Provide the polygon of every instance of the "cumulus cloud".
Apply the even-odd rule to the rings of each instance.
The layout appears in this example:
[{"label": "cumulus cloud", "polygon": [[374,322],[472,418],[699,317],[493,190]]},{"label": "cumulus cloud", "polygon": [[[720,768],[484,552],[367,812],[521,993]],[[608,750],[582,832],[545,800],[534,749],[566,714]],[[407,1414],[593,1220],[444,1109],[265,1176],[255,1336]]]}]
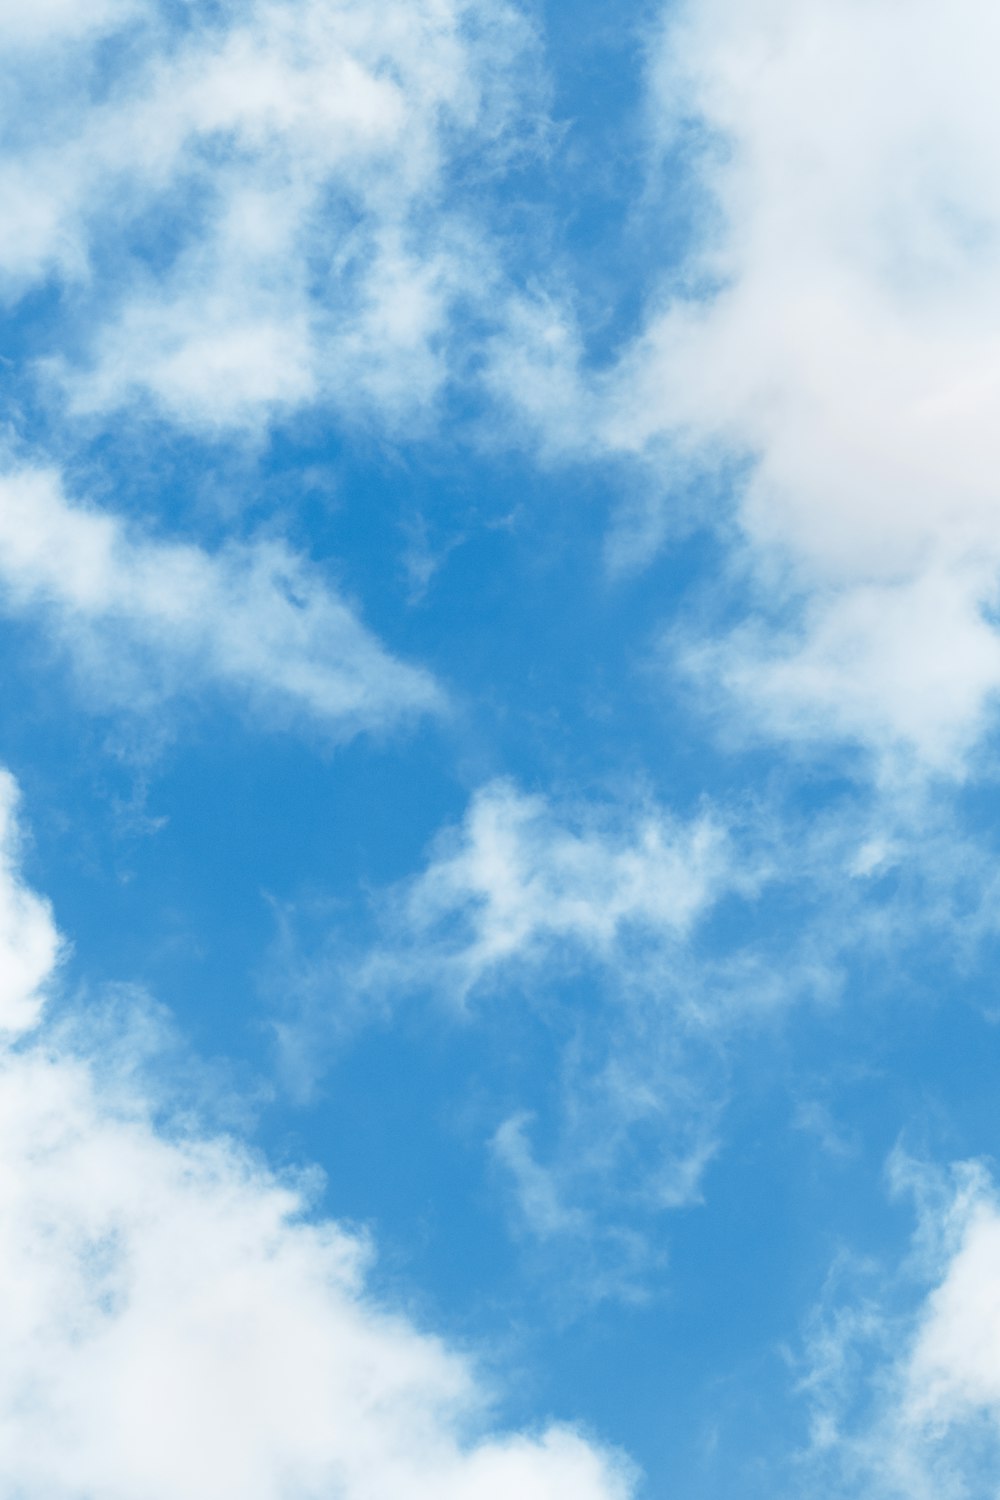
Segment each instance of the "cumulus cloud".
[{"label": "cumulus cloud", "polygon": [[[390,424],[424,415],[459,369],[526,414],[550,457],[585,454],[638,462],[643,496],[723,469],[736,501],[719,506],[719,485],[702,487],[702,503],[733,543],[734,578],[749,579],[748,624],[714,643],[675,638],[678,659],[783,737],[859,741],[884,765],[958,773],[989,722],[1000,676],[996,615],[1000,539],[993,486],[998,302],[991,271],[999,221],[991,57],[998,23],[985,0],[963,0],[948,12],[919,0],[901,26],[898,5],[762,0],[673,6],[650,45],[648,109],[651,173],[681,171],[694,248],[668,275],[649,266],[644,330],[598,375],[589,365],[568,294],[541,275],[531,295],[515,292],[483,228],[461,206],[477,152],[495,162],[530,137],[541,114],[532,29],[515,7],[495,6],[259,0],[236,16],[195,8],[183,29],[154,7],[101,7],[77,44],[64,7],[51,0],[53,43],[9,70],[0,271],[9,299],[53,277],[65,287],[63,342],[46,363],[80,416],[147,402],[187,426],[216,428],[319,402]],[[113,26],[130,67],[108,76],[95,43]],[[647,552],[659,530],[649,511],[631,529],[624,551]],[[34,97],[56,67],[67,85]]]},{"label": "cumulus cloud", "polygon": [[70,657],[84,685],[102,703],[132,710],[155,707],[169,697],[212,685],[293,720],[307,720],[335,737],[387,726],[403,717],[441,707],[441,694],[427,674],[390,656],[317,570],[279,541],[231,543],[213,554],[188,542],[167,541],[144,534],[113,515],[70,500],[53,471],[25,467],[0,476],[0,612],[35,619]]},{"label": "cumulus cloud", "polygon": [[[48,368],[62,379],[76,411],[97,414],[137,400],[151,402],[177,421],[200,428],[249,422],[303,404],[329,400],[356,415],[376,409],[387,422],[427,409],[447,376],[447,328],[461,298],[481,295],[492,274],[482,235],[445,192],[450,172],[478,149],[500,156],[513,148],[514,101],[531,88],[532,31],[516,8],[498,3],[486,14],[461,0],[361,4],[354,0],[258,0],[236,12],[196,4],[182,27],[155,3],[124,8],[116,39],[126,66],[109,65],[97,46],[100,29],[69,46],[65,26],[10,69],[5,110],[11,130],[0,176],[6,209],[0,240],[0,276],[11,299],[52,276],[69,288],[63,320],[72,333]],[[66,85],[51,87],[54,66]]]},{"label": "cumulus cloud", "polygon": [[312,1221],[300,1192],[275,1178],[231,1141],[157,1134],[138,1101],[102,1103],[91,1065],[79,1058],[55,1056],[42,1045],[5,1057],[0,1065],[4,1166],[0,1191],[0,1277],[5,1358],[0,1383],[0,1474],[10,1494],[79,1500],[86,1496],[262,1500],[339,1496],[368,1500],[391,1495],[459,1500],[516,1494],[547,1500],[569,1493],[587,1500],[622,1500],[632,1491],[626,1468],[569,1429],[554,1427],[534,1435],[485,1436],[485,1393],[467,1362],[374,1301],[364,1287],[365,1251],[358,1239],[330,1223]]},{"label": "cumulus cloud", "polygon": [[894,0],[841,4],[826,0],[714,1],[671,10],[654,58],[651,118],[657,149],[689,149],[704,197],[700,244],[624,362],[612,439],[635,452],[662,436],[711,463],[722,451],[748,460],[738,522],[765,587],[783,589],[795,618],[738,638],[718,661],[730,685],[790,734],[836,733],[952,771],[986,722],[1000,679],[1000,648],[994,622],[1000,554],[995,409],[1000,308],[993,272],[999,223],[996,96],[988,62],[1000,38],[998,14],[982,0],[964,0],[946,12],[925,0],[901,10]]},{"label": "cumulus cloud", "polygon": [[303,1185],[277,1178],[237,1140],[204,1134],[191,1124],[154,1124],[153,1101],[136,1089],[135,1078],[66,1043],[67,1031],[27,1034],[38,1017],[38,995],[54,964],[58,940],[47,908],[24,884],[16,859],[13,782],[4,774],[0,885],[0,1024],[21,1037],[0,1051],[0,1330],[5,1354],[0,1379],[0,1482],[5,1492],[33,1500],[135,1499],[250,1500],[381,1500],[388,1494],[419,1500],[578,1496],[582,1500],[624,1500],[633,1492],[630,1467],[568,1427],[550,1426],[535,1433],[491,1433],[489,1394],[469,1361],[373,1298],[364,1285],[369,1249],[356,1235],[316,1216]]},{"label": "cumulus cloud", "polygon": [[990,721],[1000,681],[997,398],[1000,305],[994,273],[1000,218],[997,97],[989,62],[1000,39],[1000,19],[986,0],[964,0],[946,10],[926,0],[901,8],[895,0],[702,0],[669,6],[650,41],[648,83],[649,213],[680,206],[691,235],[688,252],[648,271],[644,325],[613,360],[596,370],[576,329],[571,297],[539,294],[523,301],[493,348],[492,380],[554,454],[632,460],[640,503],[627,514],[611,548],[617,562],[643,560],[662,539],[671,518],[715,524],[730,547],[729,600],[742,593],[750,623],[708,649],[691,634],[673,643],[703,693],[719,683],[768,730],[796,739],[840,738],[867,746],[889,772],[920,767],[956,775]]}]

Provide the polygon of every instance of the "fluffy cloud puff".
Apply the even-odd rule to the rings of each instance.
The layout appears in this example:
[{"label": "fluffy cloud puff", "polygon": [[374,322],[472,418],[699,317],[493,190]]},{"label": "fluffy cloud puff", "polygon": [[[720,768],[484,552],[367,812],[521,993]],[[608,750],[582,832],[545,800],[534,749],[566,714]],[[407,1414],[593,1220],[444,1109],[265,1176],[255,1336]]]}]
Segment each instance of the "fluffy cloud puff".
[{"label": "fluffy cloud puff", "polygon": [[229,1141],[157,1134],[138,1101],[102,1103],[91,1067],[79,1058],[54,1055],[42,1045],[7,1055],[0,1066],[0,1121],[4,1140],[0,1190],[0,1276],[4,1362],[0,1382],[0,1475],[6,1491],[27,1497],[75,1500],[97,1493],[120,1500],[272,1500],[339,1495],[355,1500],[381,1500],[385,1496],[459,1500],[517,1495],[546,1500],[570,1493],[582,1500],[622,1500],[631,1491],[624,1469],[570,1430],[554,1427],[536,1436],[483,1437],[484,1397],[468,1365],[436,1340],[376,1305],[364,1290],[362,1246],[334,1225],[306,1221],[302,1197]]},{"label": "fluffy cloud puff", "polygon": [[902,7],[894,0],[711,0],[672,8],[652,53],[649,119],[654,163],[680,151],[694,174],[696,251],[653,299],[646,329],[607,381],[603,441],[616,451],[655,456],[668,443],[672,466],[738,461],[746,466],[737,509],[741,554],[760,584],[751,622],[713,651],[693,650],[692,666],[713,671],[766,725],[792,737],[838,736],[870,746],[889,768],[909,763],[955,773],[990,718],[1000,679],[1000,638],[995,627],[1000,541],[997,498],[1000,305],[994,270],[1000,225],[1000,116],[990,62],[1000,42],[1000,17],[985,0],[963,0],[946,11],[927,0]]},{"label": "fluffy cloud puff", "polygon": [[[625,1500],[632,1491],[628,1467],[568,1428],[490,1437],[486,1394],[467,1361],[373,1300],[363,1285],[367,1250],[356,1236],[312,1216],[301,1188],[277,1179],[236,1141],[153,1124],[149,1099],[79,1049],[42,1030],[0,1053],[0,1250],[0,1486],[26,1500],[80,1500],[97,1493],[111,1500],[322,1500],[334,1493],[349,1500],[485,1500],[517,1494],[528,1500]],[[55,960],[57,937],[46,907],[23,884],[16,864],[15,789],[4,776],[0,878],[0,1019],[7,1031],[27,1033],[37,1017],[37,996]]]}]

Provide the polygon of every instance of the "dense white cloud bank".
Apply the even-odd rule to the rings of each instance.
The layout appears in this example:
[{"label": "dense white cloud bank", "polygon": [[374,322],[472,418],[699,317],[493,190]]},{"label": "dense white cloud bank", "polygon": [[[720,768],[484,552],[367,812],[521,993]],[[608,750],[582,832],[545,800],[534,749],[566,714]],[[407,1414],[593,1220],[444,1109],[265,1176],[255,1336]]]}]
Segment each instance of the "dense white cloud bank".
[{"label": "dense white cloud bank", "polygon": [[[0,1488],[25,1500],[227,1500],[385,1500],[500,1500],[516,1493],[528,1500],[624,1500],[633,1490],[628,1466],[566,1427],[490,1437],[487,1393],[466,1359],[381,1306],[365,1291],[366,1246],[337,1225],[312,1218],[301,1186],[277,1179],[234,1140],[156,1125],[137,1086],[45,1030],[0,1052],[0,1343]],[[55,959],[58,940],[46,906],[24,886],[16,861],[13,783],[4,775],[0,885],[0,1021],[8,1032],[28,1033],[37,1018],[37,997]]]},{"label": "dense white cloud bank", "polygon": [[[719,682],[768,729],[795,739],[842,738],[868,746],[890,772],[917,765],[955,774],[990,720],[1000,680],[1000,508],[997,491],[1000,306],[995,270],[1000,224],[1000,111],[990,62],[1000,42],[1000,17],[988,0],[966,0],[946,9],[926,0],[902,7],[894,0],[699,0],[670,6],[650,42],[647,111],[652,204],[691,209],[692,246],[668,275],[651,270],[643,329],[600,374],[587,370],[571,310],[559,297],[525,300],[495,347],[492,374],[498,392],[514,400],[554,453],[625,456],[640,461],[643,493],[669,490],[639,525],[632,516],[615,542],[618,558],[646,556],[677,514],[717,522],[733,549],[730,592],[752,580],[746,624],[711,646],[683,638],[674,643],[704,692]],[[720,503],[719,469],[736,488],[733,507]]]},{"label": "dense white cloud bank", "polygon": [[553,1428],[537,1436],[481,1437],[483,1395],[465,1361],[372,1302],[364,1291],[364,1254],[357,1240],[331,1224],[305,1223],[302,1198],[226,1141],[159,1137],[137,1107],[123,1111],[100,1101],[92,1071],[80,1060],[52,1056],[42,1046],[0,1062],[4,1167],[0,1187],[0,1274],[4,1360],[0,1383],[0,1481],[10,1494],[76,1500],[98,1493],[110,1500],[273,1500],[403,1497],[470,1500],[517,1495],[548,1500],[570,1493],[582,1500],[620,1500],[631,1491],[624,1470],[570,1430]]},{"label": "dense white cloud bank", "polygon": [[738,518],[760,577],[798,607],[798,624],[751,629],[728,642],[713,663],[725,681],[785,733],[853,736],[887,754],[912,753],[933,767],[953,770],[981,728],[1000,683],[1000,640],[994,622],[1000,552],[997,425],[1000,307],[994,271],[1000,226],[999,109],[990,60],[1000,42],[1000,16],[985,0],[963,0],[956,6],[822,0],[712,0],[671,10],[654,59],[651,115],[657,148],[668,149],[686,131],[707,197],[701,247],[622,366],[611,441],[638,452],[663,435],[710,462],[722,451],[751,461]]},{"label": "dense white cloud bank", "polygon": [[[236,10],[196,4],[182,18],[148,0],[128,6],[103,5],[85,27],[74,7],[50,4],[49,26],[19,28],[25,46],[9,53],[2,110],[8,140],[0,175],[5,212],[0,237],[0,282],[9,299],[52,277],[70,290],[62,319],[75,333],[76,356],[66,346],[53,363],[79,412],[95,413],[140,399],[197,428],[254,421],[274,411],[323,400],[389,422],[427,409],[448,373],[448,325],[460,298],[482,294],[492,275],[483,236],[445,190],[449,172],[472,151],[512,149],[514,102],[532,89],[531,30],[516,8],[497,3],[485,13],[464,1],[261,0]],[[109,38],[127,65],[108,64]]]},{"label": "dense white cloud bank", "polygon": [[54,472],[29,468],[0,475],[0,611],[36,618],[69,654],[86,688],[102,701],[133,710],[156,706],[166,697],[209,686],[226,689],[280,717],[310,721],[335,737],[386,726],[403,717],[441,707],[441,695],[429,675],[390,656],[318,572],[279,541],[232,543],[213,554],[192,544],[158,540],[131,529],[120,519],[68,499]]}]

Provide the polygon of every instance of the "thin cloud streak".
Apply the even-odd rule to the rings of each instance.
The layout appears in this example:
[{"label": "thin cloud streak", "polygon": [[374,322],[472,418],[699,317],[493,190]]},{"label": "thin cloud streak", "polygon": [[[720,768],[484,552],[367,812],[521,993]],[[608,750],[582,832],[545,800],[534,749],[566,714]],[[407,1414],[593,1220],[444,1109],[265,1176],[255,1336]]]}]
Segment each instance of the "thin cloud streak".
[{"label": "thin cloud streak", "polygon": [[398,661],[385,650],[319,572],[278,540],[232,543],[213,553],[190,543],[154,539],[112,515],[68,499],[55,471],[27,468],[0,475],[0,612],[33,620],[70,659],[84,690],[102,706],[132,713],[159,712],[167,702],[209,689],[222,691],[281,724],[305,723],[337,740],[359,732],[384,730],[405,719],[444,708],[444,695],[426,672]]}]

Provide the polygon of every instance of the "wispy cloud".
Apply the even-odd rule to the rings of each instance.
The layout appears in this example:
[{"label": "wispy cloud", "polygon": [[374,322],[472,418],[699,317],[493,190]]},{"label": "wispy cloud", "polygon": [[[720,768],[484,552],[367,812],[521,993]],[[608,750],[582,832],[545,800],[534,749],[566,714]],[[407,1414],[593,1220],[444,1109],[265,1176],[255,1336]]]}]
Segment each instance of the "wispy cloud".
[{"label": "wispy cloud", "polygon": [[[601,802],[527,794],[511,781],[496,781],[474,794],[461,823],[437,836],[423,871],[374,898],[374,927],[362,945],[332,930],[312,955],[297,948],[294,910],[282,913],[284,935],[273,956],[271,983],[281,998],[277,1025],[289,1084],[308,1092],[333,1039],[420,1000],[470,1022],[490,1005],[502,1010],[516,1004],[562,1022],[554,1072],[524,1110],[499,1120],[492,1137],[493,1162],[508,1179],[517,1224],[540,1242],[591,1242],[584,1295],[633,1295],[652,1257],[643,1237],[620,1223],[620,1211],[647,1217],[698,1199],[704,1170],[714,1154],[726,1079],[717,1021],[733,979],[700,971],[692,953],[698,926],[726,895],[752,898],[764,878],[763,866],[738,854],[721,820],[707,811],[682,820],[643,796]],[[551,1115],[544,1153],[534,1144],[530,1110],[537,1104]]]},{"label": "wispy cloud", "polygon": [[[40,46],[49,49],[90,36],[99,35],[136,17],[141,11],[141,0],[96,0],[85,7],[78,6],[74,0],[43,0],[29,8],[21,6],[14,0],[4,0],[0,7],[0,36],[9,48],[30,51]],[[23,67],[25,60],[23,51],[19,60]]]},{"label": "wispy cloud", "polygon": [[147,534],[108,513],[68,499],[55,472],[26,467],[0,476],[0,612],[31,618],[70,659],[83,688],[101,704],[134,713],[157,709],[170,699],[214,687],[287,723],[307,722],[336,739],[364,730],[381,730],[409,716],[441,709],[443,696],[427,673],[398,661],[383,648],[319,570],[277,540],[230,543],[216,552]]},{"label": "wispy cloud", "polygon": [[[10,298],[54,276],[67,287],[62,344],[46,368],[63,383],[75,412],[91,415],[139,402],[199,430],[257,422],[269,414],[319,402],[390,424],[430,409],[449,372],[449,325],[462,298],[482,297],[494,275],[485,235],[447,190],[450,175],[479,150],[498,162],[534,133],[531,107],[517,126],[514,105],[530,97],[537,76],[531,27],[516,8],[498,3],[485,17],[463,0],[419,4],[257,0],[238,14],[196,4],[179,27],[155,6],[123,11],[117,41],[130,63],[108,75],[97,49],[101,29],[70,42],[60,30],[11,69],[6,109],[13,133],[0,172],[6,214],[0,238],[0,274]],[[56,65],[66,89],[36,88]]]},{"label": "wispy cloud", "polygon": [[[852,1007],[847,978],[863,965],[865,1006],[877,1002],[896,1018],[905,1012],[931,953],[952,964],[971,965],[1000,930],[1000,908],[991,849],[959,834],[949,810],[919,797],[889,803],[879,794],[837,796],[827,808],[707,808],[682,818],[640,793],[601,800],[528,794],[511,781],[497,781],[475,792],[461,821],[436,836],[423,869],[394,887],[373,893],[367,914],[319,911],[319,941],[309,946],[306,914],[279,904],[280,937],[273,949],[268,980],[288,1085],[306,1097],[331,1057],[360,1027],[398,1019],[405,1008],[423,1005],[496,1038],[512,1008],[548,1035],[551,1059],[542,1078],[531,1067],[507,1080],[484,1134],[510,1203],[515,1232],[577,1275],[579,1296],[636,1296],[656,1259],[663,1213],[702,1200],[711,1163],[727,1149],[727,1115],[746,1047],[794,1007]],[[787,1080],[797,1127],[818,1134],[826,1151],[848,1160],[856,1140],[816,1098],[803,1100],[801,1081]]]},{"label": "wispy cloud", "polygon": [[797,1460],[796,1494],[850,1495],[862,1492],[882,1500],[947,1500],[993,1493],[1000,1446],[1000,1362],[997,1321],[1000,1304],[1000,1209],[989,1169],[982,1163],[964,1163],[946,1171],[895,1152],[888,1170],[893,1191],[916,1200],[918,1224],[908,1255],[896,1268],[842,1259],[811,1322],[801,1388],[811,1408],[811,1446]]},{"label": "wispy cloud", "polygon": [[499,781],[475,793],[460,829],[441,835],[427,870],[398,892],[398,927],[414,937],[413,961],[433,969],[436,986],[463,1003],[505,966],[539,963],[559,951],[575,950],[624,973],[623,956],[631,940],[669,943],[683,938],[724,887],[742,879],[728,860],[724,829],[708,815],[683,824],[655,806],[628,808],[581,804],[561,812],[541,796],[526,794],[510,782]]}]

